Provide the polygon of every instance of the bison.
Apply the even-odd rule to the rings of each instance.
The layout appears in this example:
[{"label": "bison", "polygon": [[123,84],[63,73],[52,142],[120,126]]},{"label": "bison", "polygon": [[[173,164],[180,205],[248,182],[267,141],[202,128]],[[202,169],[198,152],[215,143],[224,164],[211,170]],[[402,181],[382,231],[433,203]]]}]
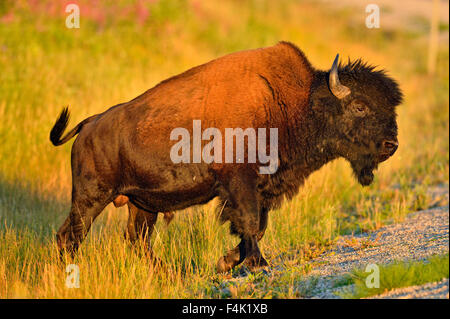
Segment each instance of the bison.
[{"label": "bison", "polygon": [[[132,212],[129,224],[142,235],[151,233],[158,213],[181,210],[194,205],[204,204],[217,197],[221,200],[220,219],[229,222],[231,233],[240,237],[240,244],[218,260],[217,272],[226,272],[242,262],[251,269],[267,265],[257,245],[266,230],[269,211],[280,206],[284,199],[291,199],[310,174],[332,160],[343,158],[349,162],[357,179],[362,186],[371,184],[377,165],[391,157],[398,148],[396,114],[396,106],[402,102],[402,94],[397,83],[383,71],[367,64],[360,59],[341,64],[337,55],[330,70],[323,71],[314,68],[300,49],[288,42],[281,42],[273,46],[229,54],[167,79],[130,101],[113,106],[104,112],[85,119],[63,137],[69,118],[68,108],[63,109],[50,133],[50,140],[55,146],[65,143],[78,134],[73,144],[71,156],[72,184],[72,206],[68,217],[56,235],[59,249],[73,254],[85,237],[93,221],[111,201],[129,203]],[[224,162],[220,159],[209,163],[203,161],[173,162],[169,152],[174,143],[170,138],[173,128],[184,128],[191,133],[194,120],[201,120],[202,126],[224,130],[228,128],[278,128],[277,169],[271,174],[260,174],[258,163],[247,161]]]},{"label": "bison", "polygon": [[[151,253],[150,246],[150,237],[152,233],[154,224],[156,223],[157,218],[157,214],[149,214],[142,210],[140,210],[134,205],[130,202],[128,197],[124,195],[118,195],[113,201],[114,207],[121,207],[127,204],[128,206],[129,214],[126,231],[124,237],[130,241],[131,243],[135,243],[137,239],[143,239],[146,249]],[[163,214],[166,225],[169,225],[172,220],[174,216],[174,212],[164,212]]]}]

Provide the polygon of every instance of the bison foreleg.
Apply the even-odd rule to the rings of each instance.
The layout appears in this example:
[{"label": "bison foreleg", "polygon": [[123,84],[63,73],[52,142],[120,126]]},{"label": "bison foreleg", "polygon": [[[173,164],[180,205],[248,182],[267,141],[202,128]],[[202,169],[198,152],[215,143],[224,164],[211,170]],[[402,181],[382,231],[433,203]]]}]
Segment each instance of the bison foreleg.
[{"label": "bison foreleg", "polygon": [[[223,272],[227,271],[236,265],[242,262],[241,257],[241,250],[244,249],[246,244],[244,240],[241,240],[240,244],[233,249],[227,252],[227,255],[220,258],[217,267],[217,272]],[[252,257],[245,260],[244,264],[251,268],[256,268],[266,266],[267,262],[262,257],[257,246],[258,252]],[[268,209],[262,209],[260,213],[260,222],[259,231],[256,236],[256,240],[259,241],[261,240],[265,232],[267,226],[268,214]],[[255,258],[255,256],[259,256],[259,258]],[[251,247],[246,249],[251,250]]]},{"label": "bison foreleg", "polygon": [[257,243],[264,233],[267,223],[267,215],[266,211],[259,207],[258,200],[259,196],[256,191],[254,180],[249,175],[240,175],[236,174],[231,180],[227,188],[229,195],[227,201],[229,205],[225,207],[222,218],[231,222],[231,233],[239,236],[242,240],[237,247],[227,253],[227,255],[220,258],[217,264],[217,272],[226,272],[242,262],[252,270],[259,267],[266,266],[267,262],[262,256]]}]

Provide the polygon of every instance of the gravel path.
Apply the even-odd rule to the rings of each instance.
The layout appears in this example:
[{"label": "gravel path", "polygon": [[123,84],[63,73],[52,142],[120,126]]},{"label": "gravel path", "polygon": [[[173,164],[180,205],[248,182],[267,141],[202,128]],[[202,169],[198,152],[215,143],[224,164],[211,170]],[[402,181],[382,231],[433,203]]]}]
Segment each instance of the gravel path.
[{"label": "gravel path", "polygon": [[[343,236],[338,241],[336,247],[311,262],[314,268],[308,276],[313,279],[318,281],[311,294],[313,298],[340,298],[334,294],[343,288],[334,288],[335,282],[356,268],[364,268],[369,264],[386,264],[396,261],[422,260],[432,255],[449,253],[449,226],[448,185],[440,187],[430,190],[437,203],[446,205],[410,214],[403,223],[386,226],[370,234],[363,234],[352,236]],[[448,279],[439,283],[434,283],[416,287],[410,287],[396,290],[376,297],[383,298],[448,298]]]},{"label": "gravel path", "polygon": [[443,279],[442,281],[435,283],[429,283],[424,285],[418,286],[414,286],[403,288],[396,289],[380,295],[369,298],[372,299],[430,299],[449,299],[449,279]]}]

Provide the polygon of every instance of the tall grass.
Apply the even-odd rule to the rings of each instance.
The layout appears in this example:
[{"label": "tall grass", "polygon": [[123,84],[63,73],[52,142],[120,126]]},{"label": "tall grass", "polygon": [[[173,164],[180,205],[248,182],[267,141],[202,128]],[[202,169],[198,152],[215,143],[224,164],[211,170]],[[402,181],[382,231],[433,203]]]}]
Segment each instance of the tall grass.
[{"label": "tall grass", "polygon": [[[295,288],[305,271],[302,265],[304,261],[317,255],[341,234],[375,229],[388,222],[402,220],[408,212],[427,207],[429,200],[426,194],[427,186],[448,181],[448,43],[440,47],[437,76],[430,78],[425,73],[427,34],[405,30],[367,29],[359,23],[349,22],[351,17],[361,13],[353,10],[333,11],[314,3],[290,1],[183,1],[167,0],[151,2],[144,9],[120,0],[113,3],[99,0],[95,6],[81,0],[81,29],[67,29],[64,24],[65,14],[61,3],[52,1],[8,1],[0,10],[0,297],[61,298],[94,298],[273,297],[295,298],[303,293]],[[158,222],[153,238],[155,254],[163,260],[162,266],[153,267],[140,250],[132,248],[122,239],[127,210],[108,207],[98,219],[75,260],[81,271],[80,289],[67,289],[65,267],[58,263],[54,234],[68,213],[70,197],[70,143],[55,149],[48,140],[49,131],[60,109],[69,104],[73,114],[72,125],[115,104],[131,99],[167,77],[226,53],[274,44],[280,40],[292,41],[305,51],[313,64],[328,69],[336,52],[353,58],[362,57],[387,69],[400,83],[406,98],[399,110],[399,151],[393,158],[380,166],[374,185],[363,189],[354,179],[348,164],[343,159],[333,162],[311,176],[296,198],[270,214],[270,223],[260,246],[270,263],[286,270],[262,285],[259,276],[224,293],[214,288],[222,285],[229,275],[215,275],[215,261],[226,251],[237,244],[237,240],[228,234],[228,225],[220,225],[215,216],[213,203],[179,212],[169,228]]]}]

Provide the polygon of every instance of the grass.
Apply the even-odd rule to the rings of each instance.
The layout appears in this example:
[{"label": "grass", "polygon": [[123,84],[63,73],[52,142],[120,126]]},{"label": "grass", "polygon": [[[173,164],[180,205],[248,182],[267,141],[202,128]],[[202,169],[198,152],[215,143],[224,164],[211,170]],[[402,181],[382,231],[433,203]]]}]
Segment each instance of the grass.
[{"label": "grass", "polygon": [[[387,223],[400,221],[410,212],[428,207],[431,201],[426,191],[429,186],[448,181],[449,144],[448,85],[448,43],[440,45],[437,73],[433,78],[426,74],[426,34],[419,31],[372,29],[347,21],[360,13],[350,8],[337,12],[312,2],[280,1],[155,1],[147,5],[149,15],[147,19],[137,19],[142,10],[124,1],[98,1],[95,6],[81,0],[81,29],[66,29],[64,9],[58,1],[27,2],[22,0],[1,2],[0,11],[0,298],[252,298],[257,297],[294,298],[307,294],[308,287],[300,286],[302,277],[309,271],[304,262],[321,253],[343,234],[374,230]],[[56,149],[48,141],[49,131],[62,107],[68,104],[72,111],[71,127],[88,116],[100,112],[113,105],[133,98],[162,80],[196,65],[233,51],[272,45],[281,40],[292,41],[305,51],[313,64],[320,68],[329,68],[336,53],[354,58],[361,57],[386,68],[399,82],[405,94],[405,102],[398,111],[400,149],[392,159],[381,165],[373,185],[363,189],[353,178],[349,165],[343,160],[334,161],[312,175],[294,199],[270,214],[270,222],[260,247],[270,263],[285,270],[271,276],[253,275],[243,280],[234,280],[233,274],[216,275],[214,270],[216,261],[224,252],[237,244],[237,239],[228,235],[228,224],[220,225],[215,215],[214,203],[178,212],[169,228],[159,221],[153,235],[154,253],[165,262],[161,267],[154,268],[138,249],[133,249],[122,239],[127,211],[108,206],[96,221],[74,262],[80,267],[80,289],[67,289],[65,267],[58,263],[54,235],[68,213],[70,197],[70,143]]]},{"label": "grass", "polygon": [[384,293],[397,288],[421,285],[428,283],[437,282],[445,278],[449,278],[449,254],[432,256],[425,261],[403,262],[399,262],[389,265],[379,267],[380,280],[379,284],[379,288],[368,288],[366,285],[366,278],[371,272],[367,273],[363,270],[353,270],[352,275],[341,280],[340,285],[344,285],[355,284],[354,288],[350,290],[344,290],[341,296],[345,298],[363,298]]}]

